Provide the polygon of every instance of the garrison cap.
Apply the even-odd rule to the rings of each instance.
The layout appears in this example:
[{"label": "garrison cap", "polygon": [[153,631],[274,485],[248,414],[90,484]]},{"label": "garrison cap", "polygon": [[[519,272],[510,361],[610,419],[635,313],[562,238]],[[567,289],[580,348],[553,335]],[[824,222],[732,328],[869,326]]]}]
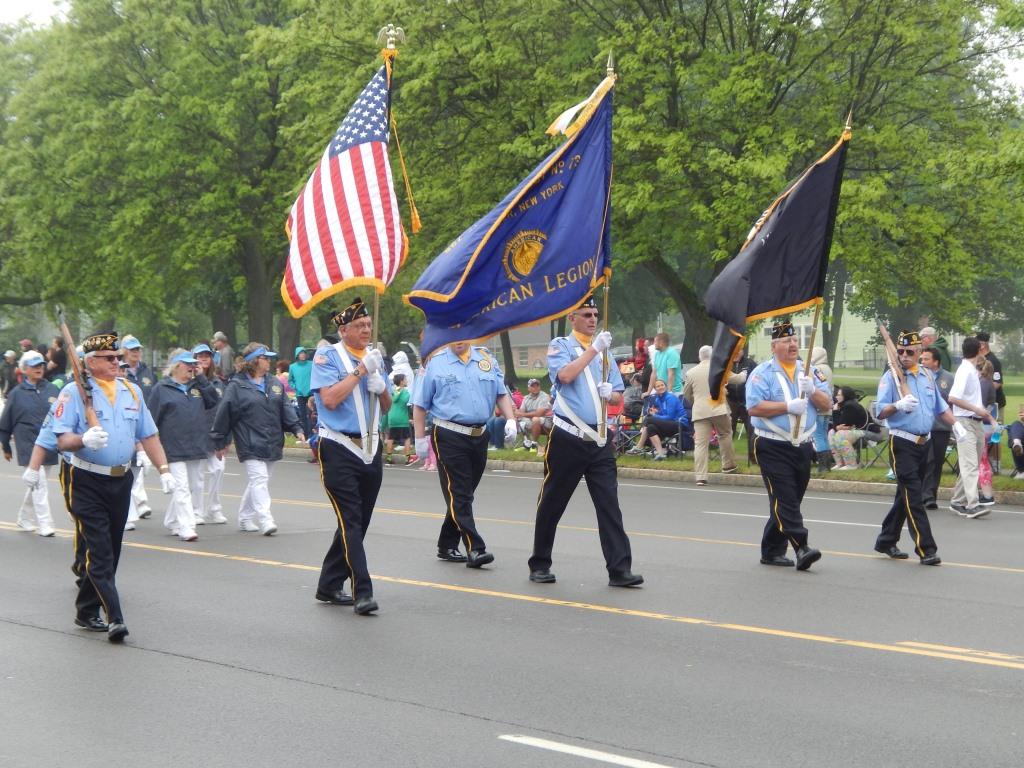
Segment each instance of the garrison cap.
[{"label": "garrison cap", "polygon": [[101,351],[121,351],[118,339],[117,331],[99,331],[87,337],[82,342],[82,349],[85,354]]},{"label": "garrison cap", "polygon": [[788,321],[780,321],[773,324],[771,332],[771,338],[774,340],[790,337],[796,335],[795,329],[792,323]]},{"label": "garrison cap", "polygon": [[918,331],[910,330],[901,330],[896,341],[896,345],[900,347],[908,347],[922,344],[920,335]]},{"label": "garrison cap", "polygon": [[597,305],[593,293],[592,293],[586,297],[586,298],[576,309],[584,309],[588,308],[597,309]]},{"label": "garrison cap", "polygon": [[346,325],[359,318],[369,316],[369,312],[364,302],[357,296],[350,305],[343,310],[335,312],[331,318],[335,325],[339,327]]}]

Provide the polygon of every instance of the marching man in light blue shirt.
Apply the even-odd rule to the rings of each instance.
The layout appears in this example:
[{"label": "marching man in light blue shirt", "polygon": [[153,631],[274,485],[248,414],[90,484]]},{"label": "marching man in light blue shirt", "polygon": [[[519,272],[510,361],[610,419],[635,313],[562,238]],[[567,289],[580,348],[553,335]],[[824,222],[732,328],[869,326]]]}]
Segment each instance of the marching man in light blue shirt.
[{"label": "marching man in light blue shirt", "polygon": [[[569,336],[553,339],[548,349],[548,365],[554,399],[552,428],[545,453],[545,472],[537,507],[533,552],[529,560],[530,580],[536,583],[552,583],[557,579],[551,570],[553,545],[558,523],[581,478],[585,478],[596,511],[600,540],[611,587],[636,587],[644,582],[643,576],[633,573],[630,542],[624,529],[617,491],[617,471],[613,447],[600,423],[607,403],[621,403],[624,384],[614,360],[608,359],[612,338],[608,331],[597,332],[599,313],[592,294],[568,316],[573,330]],[[603,366],[607,365],[609,380],[604,381]]]},{"label": "marching man in light blue shirt", "polygon": [[[92,335],[83,341],[87,389],[78,382],[67,384],[57,399],[52,428],[61,451],[71,454],[67,493],[69,507],[84,554],[78,580],[75,624],[94,631],[108,631],[108,640],[120,643],[128,635],[115,582],[123,532],[129,509],[133,479],[130,469],[139,442],[160,473],[161,488],[165,494],[171,493],[175,486],[154,422],[138,387],[117,376],[121,354],[116,333],[106,332]],[[107,617],[106,625],[98,618],[101,605]]]},{"label": "marching man in light blue shirt", "polygon": [[935,417],[951,426],[956,436],[966,431],[956,422],[937,386],[932,372],[918,363],[922,346],[918,331],[904,331],[897,336],[896,349],[904,381],[902,392],[894,371],[888,369],[881,378],[876,398],[877,418],[887,421],[889,429],[889,465],[898,480],[894,503],[883,522],[881,531],[875,543],[875,550],[894,559],[905,559],[909,556],[897,547],[904,521],[914,542],[915,551],[923,565],[937,565],[941,563],[924,504],[923,495],[924,481],[928,471],[929,442]]}]

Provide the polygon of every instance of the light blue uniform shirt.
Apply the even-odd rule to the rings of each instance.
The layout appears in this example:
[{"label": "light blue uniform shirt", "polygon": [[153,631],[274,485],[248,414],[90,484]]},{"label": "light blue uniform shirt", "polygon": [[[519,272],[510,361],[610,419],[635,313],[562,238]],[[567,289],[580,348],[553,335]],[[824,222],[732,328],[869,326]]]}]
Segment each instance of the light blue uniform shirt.
[{"label": "light blue uniform shirt", "polygon": [[[573,382],[566,384],[558,381],[558,373],[566,365],[577,359],[586,348],[574,335],[554,338],[549,345],[547,356],[549,372],[554,400],[553,413],[566,421],[571,421],[563,406],[564,402],[586,424],[595,428],[601,416],[595,409],[594,398],[589,387],[585,371],[581,371]],[[623,380],[616,364],[610,360],[608,381],[612,384],[613,391],[620,392],[624,391]],[[595,386],[602,381],[602,355],[596,355],[587,367],[591,374]]]},{"label": "light blue uniform shirt", "polygon": [[[105,466],[126,465],[135,455],[137,442],[157,433],[157,428],[138,387],[119,377],[116,383],[115,403],[111,404],[100,386],[95,383],[92,389],[94,409],[100,425],[110,436],[107,446],[99,450],[92,450],[84,447],[74,453],[82,460]],[[83,434],[88,430],[81,398],[76,383],[69,383],[61,392],[56,405],[52,431],[58,436],[65,433]]]},{"label": "light blue uniform shirt", "polygon": [[[746,383],[746,406],[748,410],[765,401],[782,402],[797,399],[799,391],[796,381],[790,381],[784,370],[774,356],[760,364],[752,371]],[[782,430],[788,431],[792,428],[789,414],[780,414],[767,419],[763,417],[751,416],[751,423],[755,429],[771,430],[767,425],[769,421]],[[810,368],[810,375],[817,390],[826,394],[831,402],[832,394],[825,378],[813,364]],[[794,379],[803,374],[804,366],[803,361],[798,360]],[[806,420],[807,428],[814,423],[815,413],[811,412]],[[808,412],[814,411],[814,405],[808,402]],[[784,390],[777,374],[780,374],[785,383]]]},{"label": "light blue uniform shirt", "polygon": [[[59,453],[57,443],[57,438],[52,429],[55,409],[57,404],[55,402],[50,409],[42,424],[34,444],[42,447],[52,453]],[[62,454],[66,460],[69,460],[71,454]]]},{"label": "light blue uniform shirt", "polygon": [[[313,365],[310,381],[310,388],[314,395],[319,423],[333,430],[351,435],[361,435],[355,396],[356,389],[333,410],[325,406],[319,392],[320,388],[327,388],[348,376],[348,372],[342,363],[336,346],[327,346],[317,349],[313,359]],[[369,427],[370,394],[366,385],[368,376],[362,376],[356,388],[360,391],[364,412],[364,419]],[[343,353],[348,357],[353,370],[359,365],[360,359],[352,355],[347,350]],[[387,391],[391,392],[391,384],[387,381]],[[378,404],[377,409],[378,418],[380,415],[380,408]]]},{"label": "light blue uniform shirt", "polygon": [[485,347],[471,347],[469,359],[465,364],[449,347],[435,354],[428,363],[421,379],[415,383],[412,404],[430,412],[433,418],[449,421],[464,425],[482,425],[493,415],[496,401],[501,396],[507,394],[502,372],[496,361],[487,351]]},{"label": "light blue uniform shirt", "polygon": [[[916,374],[905,369],[904,373],[909,390],[919,401],[918,407],[909,414],[898,409],[886,419],[889,428],[900,430],[922,436],[930,434],[935,417],[947,411],[949,407],[939,392],[933,376],[918,364]],[[895,382],[891,371],[886,371],[880,380],[876,400],[877,411],[898,401],[902,396]]]}]

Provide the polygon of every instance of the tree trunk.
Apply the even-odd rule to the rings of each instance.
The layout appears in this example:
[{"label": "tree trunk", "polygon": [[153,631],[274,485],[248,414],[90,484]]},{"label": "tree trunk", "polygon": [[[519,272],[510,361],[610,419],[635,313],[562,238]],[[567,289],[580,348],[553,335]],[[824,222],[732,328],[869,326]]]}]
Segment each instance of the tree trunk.
[{"label": "tree trunk", "polygon": [[557,331],[556,336],[561,337],[566,335],[567,327],[567,315],[563,315],[557,319]]},{"label": "tree trunk", "polygon": [[295,319],[286,311],[278,316],[278,353],[281,359],[292,360],[295,348],[300,345],[301,329],[301,319]]},{"label": "tree trunk", "polygon": [[519,379],[516,372],[512,349],[509,334],[506,330],[500,333],[500,339],[502,351],[504,378],[507,385],[514,385],[518,386]]},{"label": "tree trunk", "polygon": [[684,362],[696,362],[699,347],[704,344],[711,344],[714,338],[715,322],[704,310],[703,303],[692,288],[683,281],[671,265],[659,256],[643,264],[667,290],[683,316],[685,324],[685,333],[681,357]]},{"label": "tree trunk", "polygon": [[827,278],[822,315],[822,345],[826,351],[828,361],[834,366],[836,362],[836,351],[838,347],[840,329],[845,307],[845,292],[849,276],[845,265],[840,261],[835,261]]},{"label": "tree trunk", "polygon": [[229,343],[234,347],[237,343],[237,318],[235,308],[227,304],[227,302],[216,302],[211,309],[211,316],[212,330],[210,335],[212,340],[212,334],[218,331],[222,332],[228,337]]},{"label": "tree trunk", "polygon": [[272,340],[274,312],[273,314],[272,295],[267,267],[262,252],[255,236],[244,238],[242,245],[243,273],[246,281],[248,326],[248,341],[258,341],[265,344],[270,344]]}]

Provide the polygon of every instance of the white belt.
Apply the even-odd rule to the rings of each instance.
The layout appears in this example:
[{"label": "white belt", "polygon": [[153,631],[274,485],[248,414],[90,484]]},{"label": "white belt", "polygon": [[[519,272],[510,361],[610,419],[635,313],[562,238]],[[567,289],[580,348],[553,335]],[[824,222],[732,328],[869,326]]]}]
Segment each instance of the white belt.
[{"label": "white belt", "polygon": [[595,442],[595,440],[583,431],[567,421],[556,415],[553,415],[553,425],[559,429],[565,431],[570,434],[587,442]]},{"label": "white belt", "polygon": [[[790,438],[782,436],[770,431],[759,428],[754,429],[756,436],[775,441],[788,443],[792,445],[794,444]],[[799,445],[811,441],[809,439],[795,445]]]},{"label": "white belt", "polygon": [[930,438],[930,434],[921,435],[897,429],[889,428],[889,434],[893,436],[902,438],[918,445],[924,445]]},{"label": "white belt", "polygon": [[130,469],[131,464],[127,463],[122,465],[109,466],[92,463],[79,458],[77,455],[72,455],[71,460],[72,466],[91,472],[98,474],[115,477],[125,476]]},{"label": "white belt", "polygon": [[338,443],[362,460],[366,464],[372,463],[374,457],[366,458],[363,448],[363,441],[361,437],[354,438],[323,425],[318,425],[318,435],[322,438]]},{"label": "white belt", "polygon": [[487,427],[472,427],[441,419],[434,418],[434,424],[445,429],[473,437],[479,437],[485,434]]}]

